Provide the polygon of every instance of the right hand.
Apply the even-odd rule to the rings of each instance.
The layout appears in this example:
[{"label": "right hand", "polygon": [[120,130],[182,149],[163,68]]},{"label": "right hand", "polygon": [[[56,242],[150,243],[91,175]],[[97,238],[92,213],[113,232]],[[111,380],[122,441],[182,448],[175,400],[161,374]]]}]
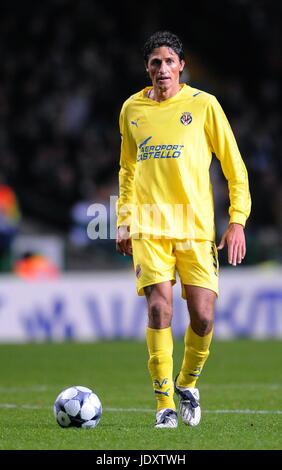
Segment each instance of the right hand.
[{"label": "right hand", "polygon": [[125,256],[126,255],[132,256],[132,246],[130,236],[130,227],[125,225],[120,225],[122,226],[119,226],[117,231],[116,248],[118,252]]}]

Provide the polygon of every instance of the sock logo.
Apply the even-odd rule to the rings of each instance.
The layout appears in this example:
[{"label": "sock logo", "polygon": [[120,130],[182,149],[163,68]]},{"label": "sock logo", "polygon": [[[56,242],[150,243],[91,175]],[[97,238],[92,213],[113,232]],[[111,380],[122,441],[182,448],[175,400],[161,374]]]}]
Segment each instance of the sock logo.
[{"label": "sock logo", "polygon": [[200,367],[196,368],[195,368],[193,372],[194,373],[189,373],[189,375],[195,377],[199,377],[201,373],[202,368]]},{"label": "sock logo", "polygon": [[[165,378],[161,381],[160,381],[157,379],[155,379],[153,383],[155,387],[161,388],[162,389],[164,385],[167,385],[168,383],[168,378]],[[170,388],[169,388],[164,391],[162,391],[154,389],[155,394],[163,395],[169,397]]]},{"label": "sock logo", "polygon": [[168,378],[164,378],[161,383],[159,380],[155,379],[154,382],[154,386],[156,386],[160,388],[162,388],[162,386],[168,383]]},{"label": "sock logo", "polygon": [[170,388],[165,391],[154,390],[155,394],[165,395],[165,396],[169,397]]}]

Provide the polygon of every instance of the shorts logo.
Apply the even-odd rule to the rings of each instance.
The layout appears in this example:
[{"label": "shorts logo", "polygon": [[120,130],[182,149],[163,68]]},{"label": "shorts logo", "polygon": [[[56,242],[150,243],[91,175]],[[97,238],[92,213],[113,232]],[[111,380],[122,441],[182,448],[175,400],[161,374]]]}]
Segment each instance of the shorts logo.
[{"label": "shorts logo", "polygon": [[210,252],[212,256],[213,265],[214,269],[214,273],[217,277],[218,275],[218,260],[216,248],[214,243],[212,243],[211,246],[211,252]]},{"label": "shorts logo", "polygon": [[135,269],[136,275],[136,277],[139,279],[141,276],[141,268],[140,264],[137,264],[136,267],[136,271]]},{"label": "shorts logo", "polygon": [[181,115],[180,120],[180,122],[184,125],[186,126],[190,124],[192,121],[192,116],[189,112],[185,112]]}]

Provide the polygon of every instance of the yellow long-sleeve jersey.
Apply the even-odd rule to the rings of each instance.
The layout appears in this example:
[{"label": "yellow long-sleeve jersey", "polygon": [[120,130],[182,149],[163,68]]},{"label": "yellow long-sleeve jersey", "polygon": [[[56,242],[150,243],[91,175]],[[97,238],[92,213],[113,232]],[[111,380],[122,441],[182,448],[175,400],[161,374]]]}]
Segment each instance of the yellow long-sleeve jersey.
[{"label": "yellow long-sleeve jersey", "polygon": [[251,203],[247,172],[239,151],[230,125],[217,99],[212,95],[182,83],[180,92],[165,101],[157,102],[147,97],[151,86],[133,95],[124,103],[120,114],[121,150],[119,180],[119,197],[117,205],[117,225],[129,225],[131,235],[146,234],[151,236],[184,239],[215,240],[213,199],[209,171],[213,152],[220,161],[223,172],[228,182],[230,201],[230,223],[235,222],[244,226],[250,212]]}]

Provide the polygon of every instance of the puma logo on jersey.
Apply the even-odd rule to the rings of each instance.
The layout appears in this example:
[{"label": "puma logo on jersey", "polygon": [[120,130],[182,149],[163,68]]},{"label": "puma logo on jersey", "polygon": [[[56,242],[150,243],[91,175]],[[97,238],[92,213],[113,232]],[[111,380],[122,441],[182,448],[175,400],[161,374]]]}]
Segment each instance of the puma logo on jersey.
[{"label": "puma logo on jersey", "polygon": [[131,124],[136,126],[138,129],[138,124],[139,118],[135,120],[133,120],[132,119]]}]

